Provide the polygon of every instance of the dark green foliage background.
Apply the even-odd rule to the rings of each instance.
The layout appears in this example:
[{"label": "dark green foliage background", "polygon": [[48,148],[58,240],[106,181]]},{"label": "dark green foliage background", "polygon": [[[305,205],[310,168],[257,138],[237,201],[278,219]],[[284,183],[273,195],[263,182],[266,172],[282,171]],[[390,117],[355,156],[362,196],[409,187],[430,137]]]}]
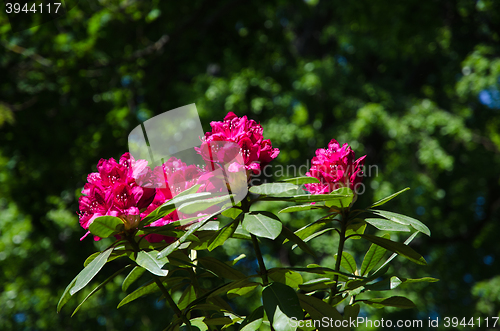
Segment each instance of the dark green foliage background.
[{"label": "dark green foliage background", "polygon": [[[314,149],[326,146],[331,137],[350,144],[359,156],[368,154],[366,164],[378,166],[364,182],[368,190],[357,201],[364,205],[408,186],[413,188],[385,208],[417,218],[429,226],[433,237],[419,236],[411,246],[425,256],[430,266],[420,267],[398,258],[392,266],[407,276],[441,278],[440,283],[416,284],[397,290],[416,302],[418,310],[362,309],[363,317],[392,319],[423,319],[450,316],[463,317],[498,316],[500,311],[500,247],[497,242],[500,225],[500,110],[481,105],[478,96],[483,90],[498,91],[500,71],[500,2],[492,0],[400,1],[209,1],[82,1],[64,17],[19,33],[12,33],[3,6],[0,16],[0,272],[0,330],[121,330],[132,327],[138,330],[162,330],[170,316],[153,295],[118,310],[114,309],[123,296],[118,282],[109,284],[73,318],[68,317],[78,301],[73,299],[61,313],[56,315],[56,302],[67,284],[81,270],[84,259],[101,246],[90,239],[79,241],[84,232],[79,226],[76,214],[79,192],[100,158],[118,157],[127,150],[127,134],[141,122],[160,113],[190,103],[196,103],[205,129],[209,130],[209,121],[222,119],[229,110],[262,122],[265,134],[281,152],[274,165],[301,165],[314,156]],[[317,261],[297,250],[290,254],[276,242],[266,241],[263,250],[268,265],[318,263],[332,266],[336,238],[324,236],[310,242],[320,255]],[[231,241],[213,252],[222,258],[245,253],[250,257],[238,266],[255,269],[249,245]],[[297,229],[312,219],[299,213],[282,218],[289,227]],[[251,297],[234,302],[242,314],[258,303]],[[350,242],[346,250],[360,255],[369,245]],[[111,274],[114,268],[107,266],[99,279]],[[279,207],[268,203],[261,207],[276,211]],[[89,290],[76,296],[81,300]]]}]

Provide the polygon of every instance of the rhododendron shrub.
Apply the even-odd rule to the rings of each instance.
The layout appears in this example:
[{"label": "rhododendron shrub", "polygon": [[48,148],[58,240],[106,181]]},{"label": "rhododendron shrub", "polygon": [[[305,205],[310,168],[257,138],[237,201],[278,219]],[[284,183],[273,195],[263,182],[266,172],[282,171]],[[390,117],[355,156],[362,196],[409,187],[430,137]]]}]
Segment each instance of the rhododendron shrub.
[{"label": "rhododendron shrub", "polygon": [[[66,288],[58,305],[58,312],[69,299],[86,286],[108,262],[118,258],[127,259],[128,264],[98,285],[74,311],[78,311],[86,300],[119,274],[127,272],[121,288],[127,293],[117,308],[148,295],[157,295],[173,312],[173,317],[165,326],[165,330],[315,330],[314,326],[325,317],[337,327],[328,329],[348,330],[359,314],[361,304],[376,307],[415,308],[407,297],[378,295],[379,291],[391,290],[404,283],[438,281],[433,278],[411,279],[387,272],[389,264],[397,255],[420,265],[426,265],[425,259],[408,245],[419,232],[430,236],[430,230],[416,219],[378,208],[408,189],[404,189],[366,207],[354,206],[364,177],[363,168],[366,156],[355,159],[354,151],[346,144],[341,145],[333,138],[327,148],[319,148],[305,177],[292,178],[250,187],[247,174],[257,173],[280,153],[264,136],[263,127],[252,120],[229,113],[223,120],[211,122],[212,131],[201,137],[201,145],[193,149],[200,156],[203,164],[188,164],[176,156],[151,169],[146,160],[135,159],[126,152],[117,163],[114,159],[100,160],[96,172],[89,175],[80,199],[80,225],[96,238],[109,238],[109,247],[90,256],[85,262],[85,267]],[[262,238],[279,242],[289,249],[296,246],[318,262],[318,257],[309,242],[320,235],[335,236],[339,246],[331,254],[335,260],[334,265],[298,265],[269,268],[261,255]],[[210,253],[227,242],[229,238],[248,242],[252,245],[241,245],[241,255],[232,261],[219,260]],[[311,212],[318,220],[298,229],[280,219],[280,213]],[[247,275],[235,263],[247,255],[247,247],[253,247],[259,269],[257,274]],[[261,296],[262,305],[245,316],[245,307],[238,307],[231,298],[249,296],[256,293]],[[290,203],[276,214],[259,209],[259,201],[277,201]],[[345,247],[346,242],[357,238],[356,245],[367,250],[364,256],[355,258]],[[407,233],[405,242],[391,240],[391,232]],[[311,280],[304,282],[305,274]],[[133,291],[128,289],[138,283]]]}]

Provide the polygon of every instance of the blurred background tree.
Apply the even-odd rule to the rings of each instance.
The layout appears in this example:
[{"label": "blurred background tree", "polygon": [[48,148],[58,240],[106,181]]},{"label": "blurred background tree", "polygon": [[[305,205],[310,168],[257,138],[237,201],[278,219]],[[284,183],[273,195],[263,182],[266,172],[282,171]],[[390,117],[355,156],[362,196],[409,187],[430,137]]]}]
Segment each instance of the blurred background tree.
[{"label": "blurred background tree", "polygon": [[[162,330],[170,316],[153,296],[142,299],[142,303],[114,309],[124,294],[119,292],[119,283],[110,284],[71,319],[68,307],[58,315],[54,309],[65,286],[79,271],[85,258],[100,246],[90,240],[78,241],[85,232],[79,227],[76,213],[80,190],[100,158],[118,157],[127,150],[127,134],[138,124],[162,112],[195,102],[206,130],[211,120],[221,120],[229,110],[262,122],[265,134],[282,151],[274,165],[302,165],[332,138],[349,143],[359,156],[367,154],[367,164],[378,166],[364,181],[368,189],[357,202],[364,205],[407,186],[413,189],[391,204],[390,209],[418,218],[431,228],[432,238],[418,237],[413,245],[430,262],[428,268],[419,268],[397,259],[393,267],[412,276],[433,276],[442,281],[402,288],[416,302],[418,310],[362,309],[361,316],[390,319],[423,319],[450,316],[471,318],[500,315],[500,248],[497,236],[500,229],[500,2],[494,0],[378,1],[212,1],[208,0],[188,2],[119,0],[81,1],[62,18],[14,34],[4,10],[0,13],[0,306],[0,330],[121,330],[132,327],[138,330]],[[283,251],[278,243],[267,242],[264,251],[268,264],[316,262],[331,265],[335,238],[323,236],[310,243],[323,254],[315,261],[298,250],[289,255],[270,253]],[[311,221],[294,214],[282,219],[295,229]],[[229,243],[213,252],[230,256],[240,249],[240,242]],[[255,303],[251,297],[238,302],[242,315]],[[241,268],[255,268],[251,256]],[[347,248],[355,253],[361,248],[352,245]],[[68,305],[76,308],[77,299]]]}]

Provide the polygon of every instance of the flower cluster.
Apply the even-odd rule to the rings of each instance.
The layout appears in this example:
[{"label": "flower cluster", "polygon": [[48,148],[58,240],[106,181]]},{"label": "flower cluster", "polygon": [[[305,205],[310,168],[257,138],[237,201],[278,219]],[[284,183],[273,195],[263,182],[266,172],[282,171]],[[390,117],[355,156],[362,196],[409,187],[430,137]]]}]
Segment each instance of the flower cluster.
[{"label": "flower cluster", "polygon": [[[238,145],[242,156],[245,169],[249,172],[258,173],[265,165],[269,163],[279,155],[279,148],[273,148],[270,140],[263,139],[263,128],[253,120],[249,120],[246,116],[238,117],[230,111],[226,116],[223,121],[214,121],[210,123],[212,131],[206,133],[201,146],[198,151],[206,160],[210,158],[205,151],[210,151],[207,145],[214,144],[218,142],[232,142]],[[229,158],[224,155],[219,155],[218,160],[226,160]],[[228,143],[228,150],[234,150]],[[234,155],[234,151],[231,153],[230,151],[225,154]]]},{"label": "flower cluster", "polygon": [[[79,218],[80,224],[86,230],[95,218],[106,215],[120,217],[124,222],[126,228],[131,228],[137,225],[140,220],[140,210],[148,207],[155,197],[155,181],[152,170],[147,166],[147,161],[143,160],[134,160],[129,153],[125,153],[119,160],[119,162],[112,158],[108,160],[104,159],[99,160],[97,167],[98,172],[89,174],[87,178],[88,182],[82,191],[84,195],[80,197],[79,202],[80,209]],[[89,231],[82,239],[90,233]]]},{"label": "flower cluster", "polygon": [[328,149],[320,149],[316,150],[316,155],[312,160],[312,165],[310,171],[305,175],[319,179],[320,183],[305,184],[306,188],[311,194],[327,194],[341,187],[348,187],[355,191],[362,179],[363,173],[362,169],[366,155],[355,160],[355,155],[351,148],[347,143],[342,146],[334,139],[329,142]]},{"label": "flower cluster", "polygon": [[[280,150],[273,148],[270,140],[263,140],[263,127],[245,116],[240,118],[230,111],[222,122],[211,122],[212,131],[205,134],[200,147],[195,149],[206,161],[206,166],[189,165],[174,157],[152,170],[146,160],[136,160],[127,152],[117,162],[113,159],[101,159],[97,166],[98,172],[90,174],[82,192],[79,202],[80,211],[79,216],[81,226],[86,230],[97,217],[108,215],[118,217],[123,221],[126,230],[137,227],[139,222],[164,203],[183,191],[196,185],[201,185],[196,192],[224,192],[229,189],[235,195],[242,185],[246,187],[246,174],[243,180],[239,176],[244,168],[243,174],[257,173],[277,156]],[[345,143],[342,147],[334,138],[329,144],[327,149],[318,149],[312,161],[312,167],[306,175],[318,178],[320,183],[306,184],[306,189],[313,194],[329,193],[340,187],[348,187],[355,190],[363,175],[362,168],[365,156],[355,160],[353,150]],[[149,227],[160,227],[180,219],[178,213],[175,211],[151,223]],[[171,239],[165,236],[157,234],[148,234],[145,239],[152,242]]]}]

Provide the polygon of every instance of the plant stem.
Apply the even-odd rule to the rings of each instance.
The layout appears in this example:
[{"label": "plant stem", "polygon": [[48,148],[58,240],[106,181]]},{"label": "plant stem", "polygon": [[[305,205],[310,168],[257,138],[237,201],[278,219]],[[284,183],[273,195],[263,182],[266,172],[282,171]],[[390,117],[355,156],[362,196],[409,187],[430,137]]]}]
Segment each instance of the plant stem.
[{"label": "plant stem", "polygon": [[[184,315],[183,315],[181,311],[170,295],[168,291],[164,286],[162,282],[158,276],[154,274],[150,273],[151,276],[156,284],[160,289],[169,305],[174,311],[178,318],[180,318],[185,324],[189,326],[191,325],[189,319]],[[140,250],[139,246],[135,240],[133,235],[129,235],[131,236],[127,236],[127,240],[131,245],[134,250],[134,257],[137,258],[137,255]]]},{"label": "plant stem", "polygon": [[257,238],[255,235],[251,234],[252,241],[257,258],[260,270],[260,272],[263,282],[264,286],[265,286],[269,284],[267,270],[265,266],[264,261],[262,256]]},{"label": "plant stem", "polygon": [[[335,271],[340,271],[341,260],[344,247],[345,240],[346,240],[345,236],[347,225],[346,218],[342,212],[342,216],[341,229],[339,235],[339,243],[336,262]],[[337,294],[338,290],[338,281],[339,275],[335,275],[334,279],[335,283],[333,287],[331,288],[330,292],[330,296],[328,302],[330,305],[333,303],[334,295]]]}]

